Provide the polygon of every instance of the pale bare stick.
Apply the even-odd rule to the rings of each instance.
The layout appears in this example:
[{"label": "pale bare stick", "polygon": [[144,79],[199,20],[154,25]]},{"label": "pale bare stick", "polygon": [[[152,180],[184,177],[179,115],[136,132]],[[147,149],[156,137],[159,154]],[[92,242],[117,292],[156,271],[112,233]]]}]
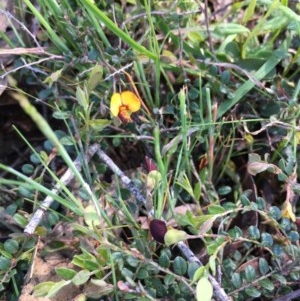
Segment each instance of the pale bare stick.
[{"label": "pale bare stick", "polygon": [[28,35],[32,38],[34,42],[37,46],[37,47],[42,49],[41,45],[39,43],[36,38],[26,26],[12,15],[10,12],[0,9],[0,14],[3,14],[7,16],[7,18],[9,18],[13,20],[20,25],[21,28],[28,33]]},{"label": "pale bare stick", "polygon": [[20,69],[21,69],[31,66],[39,64],[45,61],[48,61],[54,59],[52,60],[56,59],[57,61],[57,56],[52,56],[54,57],[49,57],[41,59],[37,61],[30,63],[24,65],[11,70],[6,72],[2,75],[1,74],[0,79],[2,79],[6,77],[7,75],[15,72],[19,70]]},{"label": "pale bare stick", "polygon": [[[45,213],[49,208],[53,202],[55,200],[50,196],[48,195],[41,204],[40,206],[31,218],[29,222],[25,228],[24,231],[25,234],[30,235],[34,234],[34,232],[36,228],[41,222],[45,214]],[[73,180],[75,176],[70,167],[67,170],[60,179],[60,181],[61,182],[56,184],[54,188],[50,191],[54,193],[54,194],[58,194],[62,188],[60,183],[66,186],[67,185]],[[85,156],[86,156],[86,161],[88,161],[92,158],[99,148],[99,144],[94,144],[89,147],[87,152]],[[83,161],[81,156],[78,156],[73,163],[75,167],[79,170],[81,170],[82,162]]]},{"label": "pale bare stick", "polygon": [[15,55],[32,54],[38,54],[36,55],[44,54],[46,53],[44,49],[45,48],[28,48],[18,47],[20,48],[6,49],[0,49],[0,56],[3,55]]},{"label": "pale bare stick", "polygon": [[113,161],[110,157],[99,148],[97,151],[98,156],[121,180],[122,182],[130,191],[141,204],[146,205],[147,201],[143,194],[140,191],[135,185],[130,178],[127,177],[123,172]]}]

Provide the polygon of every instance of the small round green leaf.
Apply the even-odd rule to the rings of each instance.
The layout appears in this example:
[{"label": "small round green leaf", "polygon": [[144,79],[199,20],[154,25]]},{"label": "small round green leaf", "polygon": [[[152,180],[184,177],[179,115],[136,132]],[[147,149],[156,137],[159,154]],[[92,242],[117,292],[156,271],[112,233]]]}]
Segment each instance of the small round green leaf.
[{"label": "small round green leaf", "polygon": [[136,276],[137,278],[141,280],[146,279],[149,277],[149,273],[148,273],[147,269],[143,268],[140,268],[137,273]]},{"label": "small round green leaf", "polygon": [[266,290],[273,291],[274,289],[274,285],[270,280],[266,278],[267,279],[261,279],[263,280],[259,281],[260,286],[266,289]]},{"label": "small round green leaf", "polygon": [[260,238],[260,232],[258,228],[259,227],[254,226],[250,226],[248,232],[249,230],[249,238],[252,239],[256,240]]},{"label": "small round green leaf", "polygon": [[279,208],[276,206],[271,206],[269,209],[269,215],[276,220],[279,220],[281,217],[281,212],[280,208]]},{"label": "small round green leaf", "polygon": [[233,284],[235,288],[240,288],[242,285],[242,280],[240,274],[241,273],[233,273],[231,277],[232,284]]},{"label": "small round green leaf", "polygon": [[61,144],[63,144],[65,146],[73,146],[75,143],[74,139],[72,137],[68,136],[65,136],[60,139]]},{"label": "small round green leaf", "polygon": [[134,276],[133,272],[130,270],[126,268],[123,268],[121,272],[124,277],[129,277],[127,278],[132,279]]},{"label": "small round green leaf", "polygon": [[175,279],[174,275],[168,274],[167,273],[164,277],[164,284],[168,286],[173,284],[175,280]]},{"label": "small round green leaf", "polygon": [[188,272],[189,279],[193,279],[195,274],[199,267],[198,263],[194,262],[189,262],[188,265],[188,269],[187,274]]},{"label": "small round green leaf", "polygon": [[260,292],[256,289],[253,287],[249,287],[245,289],[246,294],[252,297],[256,298],[260,297],[261,293],[262,292]]},{"label": "small round green leaf", "polygon": [[291,242],[297,242],[299,239],[299,233],[296,231],[290,231],[288,234],[288,238],[289,238]]},{"label": "small round green leaf", "polygon": [[41,161],[39,157],[37,157],[39,156],[35,154],[31,154],[30,159],[30,161],[34,164],[39,164]]},{"label": "small round green leaf", "polygon": [[230,76],[231,76],[229,71],[227,70],[226,70],[220,74],[221,82],[224,84],[228,84],[230,81]]},{"label": "small round green leaf", "polygon": [[262,242],[261,243],[262,246],[266,247],[270,247],[272,246],[274,241],[272,235],[268,233],[262,233],[261,238]]},{"label": "small round green leaf", "polygon": [[249,264],[246,268],[245,271],[245,277],[248,282],[251,282],[256,279],[256,272],[253,266]]},{"label": "small round green leaf", "polygon": [[19,245],[17,241],[12,239],[8,239],[8,240],[4,242],[4,249],[11,254],[15,254],[18,250],[19,249]]},{"label": "small round green leaf", "polygon": [[174,272],[179,275],[184,275],[186,273],[187,269],[187,263],[181,256],[177,256],[174,261],[173,266]]},{"label": "small round green leaf", "polygon": [[126,260],[128,264],[132,267],[137,267],[139,265],[139,261],[136,257],[132,256],[128,256]]},{"label": "small round green leaf", "polygon": [[278,256],[282,256],[283,252],[283,250],[282,246],[278,244],[274,244],[273,248],[272,249],[275,255]]},{"label": "small round green leaf", "polygon": [[159,265],[164,268],[169,268],[170,264],[170,260],[168,256],[164,251],[159,258]]},{"label": "small round green leaf", "polygon": [[232,188],[230,186],[226,185],[219,187],[217,191],[220,196],[224,196],[230,194],[232,192]]},{"label": "small round green leaf", "polygon": [[5,257],[1,256],[0,257],[0,271],[5,271],[9,269],[10,265],[10,260]]},{"label": "small round green leaf", "polygon": [[269,271],[269,265],[266,259],[262,257],[263,258],[259,258],[259,270],[262,275],[264,275],[268,273]]},{"label": "small round green leaf", "polygon": [[24,197],[27,198],[31,198],[33,197],[33,193],[32,190],[30,190],[24,187],[20,186],[19,189],[19,194]]},{"label": "small round green leaf", "polygon": [[34,172],[34,168],[33,165],[29,164],[24,164],[22,167],[22,172],[26,174],[30,175]]}]

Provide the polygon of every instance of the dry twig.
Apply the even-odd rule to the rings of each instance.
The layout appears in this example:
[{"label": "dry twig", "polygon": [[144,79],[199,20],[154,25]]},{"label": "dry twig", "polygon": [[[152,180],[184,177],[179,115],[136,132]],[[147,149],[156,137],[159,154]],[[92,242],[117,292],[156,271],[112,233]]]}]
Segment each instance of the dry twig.
[{"label": "dry twig", "polygon": [[[31,218],[24,230],[24,233],[28,235],[32,235],[34,232],[36,228],[40,223],[45,213],[54,201],[52,197],[51,196],[47,196],[40,206]],[[67,185],[73,180],[75,176],[71,169],[72,168],[68,168],[61,178],[59,183],[57,183],[53,189],[51,191],[56,194],[61,190],[61,185],[60,183],[63,183],[63,185]],[[99,149],[99,145],[98,144],[94,144],[89,147],[89,148],[86,155],[86,160],[89,161],[97,151]],[[81,170],[82,163],[82,159],[79,155],[74,162],[73,161],[75,167],[79,170]]]}]

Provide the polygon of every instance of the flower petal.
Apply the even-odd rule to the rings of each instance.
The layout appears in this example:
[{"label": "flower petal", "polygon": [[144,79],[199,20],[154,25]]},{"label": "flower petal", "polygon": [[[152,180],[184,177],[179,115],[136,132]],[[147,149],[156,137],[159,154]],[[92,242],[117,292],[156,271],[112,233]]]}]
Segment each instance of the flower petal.
[{"label": "flower petal", "polygon": [[120,107],[122,106],[121,95],[120,93],[114,93],[111,98],[110,106],[110,110],[113,116],[118,116]]},{"label": "flower petal", "polygon": [[141,106],[141,103],[139,99],[133,92],[129,91],[125,91],[121,93],[121,100],[123,105],[126,105],[131,112],[135,112],[139,110]]}]

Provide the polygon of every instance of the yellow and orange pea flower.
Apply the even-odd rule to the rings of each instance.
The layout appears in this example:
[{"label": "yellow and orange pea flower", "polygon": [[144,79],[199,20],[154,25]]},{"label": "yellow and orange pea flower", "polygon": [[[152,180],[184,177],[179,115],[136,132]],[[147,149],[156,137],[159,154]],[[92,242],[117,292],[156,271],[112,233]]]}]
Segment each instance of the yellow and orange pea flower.
[{"label": "yellow and orange pea flower", "polygon": [[115,117],[119,117],[119,118],[123,123],[127,123],[132,121],[131,117],[130,117],[133,112],[137,112],[140,108],[141,107],[141,103],[139,99],[133,92],[129,91],[124,91],[120,93],[114,93],[111,98],[110,106],[110,110],[113,116]]}]

